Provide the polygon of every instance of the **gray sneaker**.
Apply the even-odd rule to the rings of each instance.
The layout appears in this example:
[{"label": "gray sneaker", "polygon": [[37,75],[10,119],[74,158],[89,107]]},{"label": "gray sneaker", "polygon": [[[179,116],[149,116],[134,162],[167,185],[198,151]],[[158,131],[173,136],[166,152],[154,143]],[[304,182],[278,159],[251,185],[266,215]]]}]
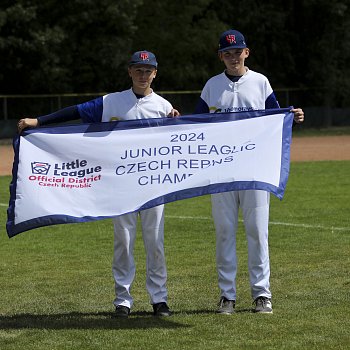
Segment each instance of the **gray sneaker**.
[{"label": "gray sneaker", "polygon": [[222,314],[229,315],[234,313],[235,311],[235,300],[228,300],[227,298],[223,297],[221,297],[218,305],[219,307],[217,311],[217,313]]},{"label": "gray sneaker", "polygon": [[257,313],[273,313],[271,299],[263,296],[259,296],[261,297],[256,298],[253,304],[255,303],[255,310],[253,310]]}]

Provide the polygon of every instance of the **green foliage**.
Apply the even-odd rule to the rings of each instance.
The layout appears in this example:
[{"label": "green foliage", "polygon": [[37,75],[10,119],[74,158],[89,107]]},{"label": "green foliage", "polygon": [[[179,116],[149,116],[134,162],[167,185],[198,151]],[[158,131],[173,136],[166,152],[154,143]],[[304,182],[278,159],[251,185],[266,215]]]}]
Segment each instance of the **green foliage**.
[{"label": "green foliage", "polygon": [[155,83],[155,90],[200,90],[208,78],[223,71],[223,66],[217,58],[217,48],[219,33],[230,28],[236,28],[244,33],[251,51],[247,64],[251,69],[259,71],[268,76],[274,88],[296,87],[316,89],[314,94],[308,94],[307,101],[301,101],[300,105],[326,105],[332,107],[348,106],[350,99],[350,64],[350,4],[349,0],[326,1],[272,0],[268,1],[200,0],[196,1],[144,0],[99,1],[87,0],[57,1],[19,0],[15,2],[2,1],[0,7],[0,93],[26,93],[99,92],[120,90],[128,87],[130,82],[126,72],[126,64],[132,51],[143,49],[154,51],[160,61],[159,73]]},{"label": "green foliage", "polygon": [[226,25],[219,20],[218,14],[210,8],[212,0],[189,1],[164,1],[152,0],[145,2],[139,10],[137,17],[138,29],[133,41],[133,50],[144,49],[153,50],[159,58],[159,77],[155,82],[157,90],[181,90],[200,89],[213,71],[215,75],[223,69],[217,57],[218,34],[227,29]]},{"label": "green foliage", "polygon": [[97,1],[85,1],[79,0],[64,2],[55,0],[47,1],[26,1],[22,0],[10,5],[4,6],[0,9],[0,56],[7,58],[1,68],[1,75],[0,92],[5,93],[36,93],[86,91],[95,92],[124,87],[128,81],[125,71],[127,57],[125,53],[130,51],[133,34],[135,30],[134,19],[139,1],[124,0],[116,2],[111,0]]},{"label": "green foliage", "polygon": [[[304,56],[302,56],[302,51],[299,52],[300,60],[304,62],[302,69],[305,76],[306,83],[321,81],[325,88],[324,95],[327,104],[342,106],[348,105],[349,99],[350,80],[348,78],[350,74],[350,69],[349,65],[350,57],[350,48],[349,44],[350,38],[350,0],[343,1],[333,1],[331,7],[328,2],[307,1],[303,6],[301,10],[302,15],[301,20],[304,37],[303,43],[307,49],[307,56],[309,57],[306,61]],[[308,26],[309,19],[312,18],[312,25]]]},{"label": "green foliage", "polygon": [[[81,224],[59,225],[33,230],[8,239],[3,229],[0,234],[0,284],[1,288],[0,317],[0,346],[2,350],[15,349],[192,349],[287,349],[347,349],[350,341],[349,328],[349,260],[350,226],[349,182],[350,162],[326,162],[292,163],[286,194],[282,201],[271,197],[270,234],[271,282],[274,310],[274,315],[257,315],[252,313],[247,267],[247,246],[242,221],[239,225],[237,240],[237,251],[239,259],[237,313],[228,317],[215,314],[218,298],[217,279],[215,267],[215,236],[210,211],[210,202],[207,196],[166,204],[166,227],[165,242],[168,271],[169,303],[175,313],[171,318],[158,319],[152,316],[145,287],[145,255],[140,231],[135,246],[137,273],[133,288],[135,303],[131,317],[126,320],[110,319],[113,311],[112,301],[114,296],[111,266],[113,244],[112,223],[108,220]],[[0,177],[0,220],[5,224],[9,177]]]}]

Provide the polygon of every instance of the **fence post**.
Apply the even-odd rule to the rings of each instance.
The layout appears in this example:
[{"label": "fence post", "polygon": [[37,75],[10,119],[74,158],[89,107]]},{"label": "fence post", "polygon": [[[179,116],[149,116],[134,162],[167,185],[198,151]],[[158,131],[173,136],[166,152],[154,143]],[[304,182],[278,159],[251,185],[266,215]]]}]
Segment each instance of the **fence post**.
[{"label": "fence post", "polygon": [[323,127],[328,128],[332,126],[332,119],[331,102],[332,98],[331,98],[330,94],[326,94],[325,101],[325,113],[323,123]]},{"label": "fence post", "polygon": [[7,120],[8,119],[8,115],[7,102],[7,97],[3,97],[3,108],[4,120]]},{"label": "fence post", "polygon": [[286,107],[289,107],[290,106],[289,91],[290,90],[286,89]]}]

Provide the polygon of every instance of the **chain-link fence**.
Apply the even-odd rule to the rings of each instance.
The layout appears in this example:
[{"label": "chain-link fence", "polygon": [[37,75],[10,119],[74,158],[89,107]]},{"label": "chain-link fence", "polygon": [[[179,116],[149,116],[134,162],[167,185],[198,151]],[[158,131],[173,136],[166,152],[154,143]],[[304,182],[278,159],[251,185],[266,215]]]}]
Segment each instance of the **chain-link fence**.
[{"label": "chain-link fence", "polygon": [[[81,103],[106,94],[106,92],[100,93],[33,95],[0,95],[0,138],[12,138],[16,130],[16,123],[19,118],[27,116],[32,117],[51,113],[65,107]],[[275,93],[281,107],[295,106],[303,108],[306,116],[304,127],[313,127],[350,126],[350,105],[346,108],[332,108],[329,104],[329,102],[319,103],[321,90],[313,89],[275,89]],[[193,113],[197,102],[200,95],[200,91],[156,91],[161,95],[171,102],[174,107],[180,111],[182,115]]]}]

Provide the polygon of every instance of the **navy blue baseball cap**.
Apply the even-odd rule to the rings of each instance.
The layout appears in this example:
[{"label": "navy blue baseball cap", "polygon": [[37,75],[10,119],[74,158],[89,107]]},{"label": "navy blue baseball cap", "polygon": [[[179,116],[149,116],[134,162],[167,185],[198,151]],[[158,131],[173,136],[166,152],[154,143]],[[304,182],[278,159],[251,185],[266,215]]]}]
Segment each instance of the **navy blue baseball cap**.
[{"label": "navy blue baseball cap", "polygon": [[138,51],[133,54],[129,62],[129,66],[137,64],[151,65],[152,66],[157,67],[158,63],[157,63],[155,55],[151,52],[143,50],[144,51]]},{"label": "navy blue baseball cap", "polygon": [[238,48],[236,49],[246,48],[247,46],[243,34],[236,30],[231,29],[222,33],[220,37],[219,43],[219,47],[218,51],[221,51]]}]

